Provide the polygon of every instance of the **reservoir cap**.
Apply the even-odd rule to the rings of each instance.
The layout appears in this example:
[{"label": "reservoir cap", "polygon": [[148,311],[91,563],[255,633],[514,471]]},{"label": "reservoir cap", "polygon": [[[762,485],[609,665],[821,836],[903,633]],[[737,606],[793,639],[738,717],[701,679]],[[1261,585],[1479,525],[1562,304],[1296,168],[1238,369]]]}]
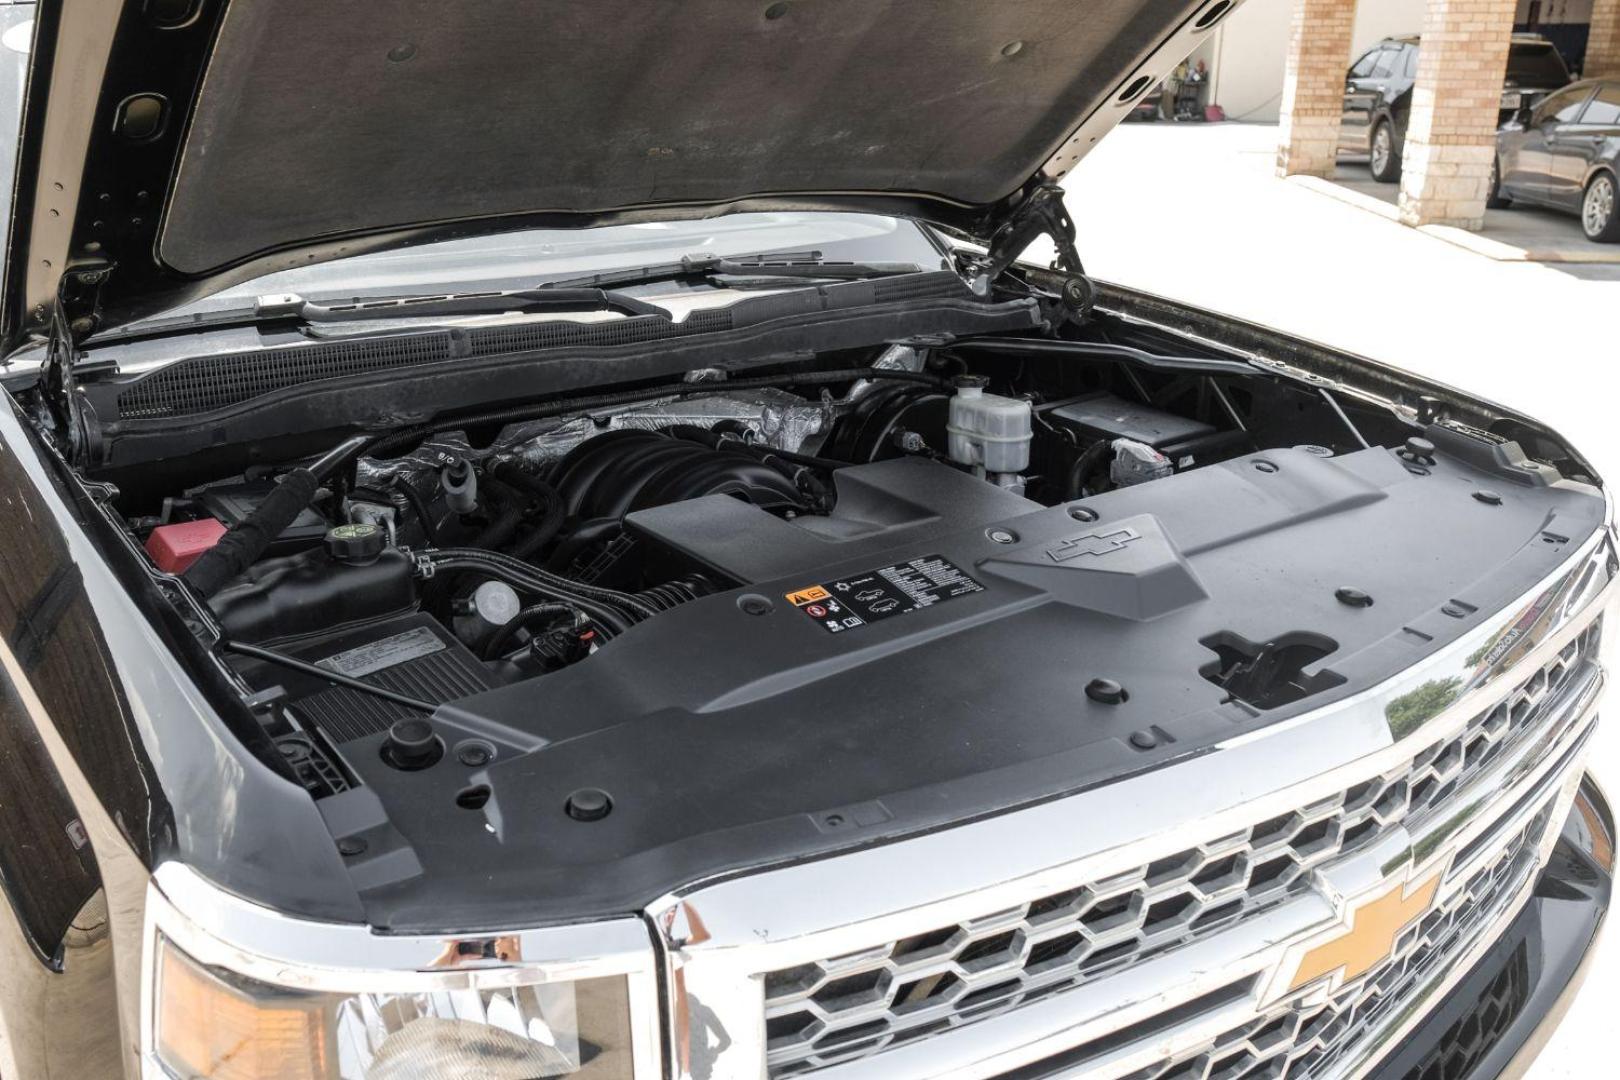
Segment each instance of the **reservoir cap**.
[{"label": "reservoir cap", "polygon": [[373,523],[350,523],[332,528],[325,535],[325,542],[328,553],[336,561],[349,564],[367,564],[373,562],[380,556],[386,545],[386,538],[381,528]]}]

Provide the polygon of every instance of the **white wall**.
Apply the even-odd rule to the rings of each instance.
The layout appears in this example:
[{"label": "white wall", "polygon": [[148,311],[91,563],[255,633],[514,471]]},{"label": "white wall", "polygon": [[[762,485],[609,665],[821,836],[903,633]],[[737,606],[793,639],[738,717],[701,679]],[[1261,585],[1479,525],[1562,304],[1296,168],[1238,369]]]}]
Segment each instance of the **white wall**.
[{"label": "white wall", "polygon": [[1352,35],[1352,47],[1347,63],[1383,38],[1417,33],[1421,32],[1426,6],[1424,0],[1357,0],[1357,13]]},{"label": "white wall", "polygon": [[1278,118],[1293,0],[1246,0],[1216,28],[1212,63],[1213,80],[1208,101],[1221,106],[1229,119],[1271,122]]}]

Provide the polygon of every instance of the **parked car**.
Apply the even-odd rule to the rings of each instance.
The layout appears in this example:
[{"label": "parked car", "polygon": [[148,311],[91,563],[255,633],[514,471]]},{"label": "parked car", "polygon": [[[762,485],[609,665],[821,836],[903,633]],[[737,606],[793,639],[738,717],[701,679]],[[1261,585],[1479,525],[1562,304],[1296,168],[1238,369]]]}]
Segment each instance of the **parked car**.
[{"label": "parked car", "polygon": [[[1339,144],[1340,152],[1367,155],[1373,179],[1391,184],[1399,178],[1419,54],[1419,36],[1385,38],[1356,60],[1347,72]],[[1570,83],[1571,76],[1555,46],[1540,36],[1518,33],[1511,38],[1501,101],[1499,122],[1507,122],[1519,108],[1535,105],[1545,95]]]},{"label": "parked car", "polygon": [[37,1078],[760,1080],[849,1077],[1496,1076],[1532,1056],[1567,1007],[1611,898],[1615,822],[1586,765],[1604,680],[1597,650],[1618,571],[1609,494],[1595,469],[1555,431],[1510,407],[1255,325],[1088,278],[1059,180],[1231,7],[1061,0],[916,5],[615,0],[466,5],[148,2],[50,4],[25,52],[0,53],[27,77],[0,297],[0,1077]]},{"label": "parked car", "polygon": [[1537,107],[1521,109],[1497,134],[1497,154],[1493,164],[1490,206],[1503,207],[1519,201],[1578,214],[1586,238],[1599,242],[1620,242],[1620,214],[1616,213],[1617,178],[1620,174],[1620,80],[1591,80],[1577,83],[1543,100]]}]

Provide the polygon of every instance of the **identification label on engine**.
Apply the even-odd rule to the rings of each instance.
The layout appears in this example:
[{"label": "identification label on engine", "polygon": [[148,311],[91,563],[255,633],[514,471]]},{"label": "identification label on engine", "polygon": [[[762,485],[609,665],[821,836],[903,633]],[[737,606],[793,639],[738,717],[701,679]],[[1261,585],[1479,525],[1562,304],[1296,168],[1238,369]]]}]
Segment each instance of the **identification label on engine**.
[{"label": "identification label on engine", "polygon": [[426,627],[419,627],[320,660],[317,665],[352,678],[359,678],[417,658],[439,652],[447,648],[446,643]]},{"label": "identification label on engine", "polygon": [[954,564],[939,555],[928,555],[851,577],[808,586],[786,594],[786,599],[831,633],[842,633],[877,621],[935,605],[950,599],[983,591],[983,586]]}]

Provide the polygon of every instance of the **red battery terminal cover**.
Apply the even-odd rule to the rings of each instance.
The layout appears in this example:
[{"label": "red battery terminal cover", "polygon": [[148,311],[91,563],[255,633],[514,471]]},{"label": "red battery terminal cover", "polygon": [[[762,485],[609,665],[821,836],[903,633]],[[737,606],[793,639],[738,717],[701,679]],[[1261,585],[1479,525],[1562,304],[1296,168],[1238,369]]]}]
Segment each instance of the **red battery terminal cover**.
[{"label": "red battery terminal cover", "polygon": [[160,570],[174,575],[182,572],[217,543],[227,530],[225,525],[212,517],[198,520],[162,525],[153,529],[145,543],[145,549]]}]

